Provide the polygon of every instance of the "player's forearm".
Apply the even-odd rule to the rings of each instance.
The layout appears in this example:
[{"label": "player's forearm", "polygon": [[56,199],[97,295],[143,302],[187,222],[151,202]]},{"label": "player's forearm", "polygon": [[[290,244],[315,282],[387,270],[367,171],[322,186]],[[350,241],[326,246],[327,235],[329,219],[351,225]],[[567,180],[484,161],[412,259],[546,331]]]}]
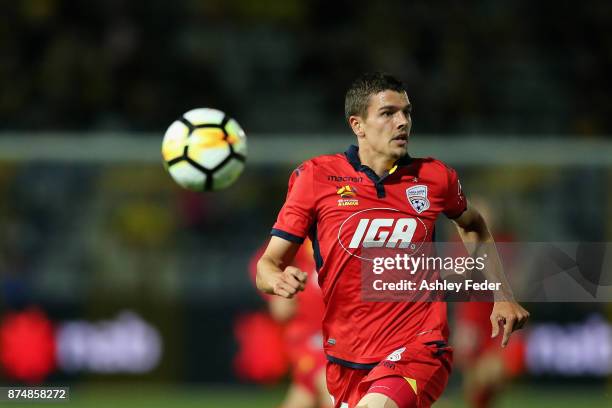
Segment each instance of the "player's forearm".
[{"label": "player's forearm", "polygon": [[456,225],[461,238],[464,243],[493,243],[494,241],[484,219],[480,213],[476,213],[470,220],[470,222],[464,225]]},{"label": "player's forearm", "polygon": [[467,225],[458,226],[459,234],[471,257],[484,259],[484,266],[483,273],[486,279],[492,282],[501,283],[500,290],[495,292],[494,296],[496,301],[513,301],[514,297],[508,280],[504,272],[502,263],[493,238],[482,216],[478,213]]},{"label": "player's forearm", "polygon": [[269,310],[270,314],[276,322],[284,323],[288,321],[295,316],[297,305],[296,299],[286,299],[281,297],[275,296],[270,300],[269,305]]},{"label": "player's forearm", "polygon": [[488,281],[496,283],[501,283],[500,288],[494,292],[494,301],[514,301],[514,296],[508,280],[505,274],[501,260],[495,244],[491,238],[491,241],[483,243],[475,248],[475,252],[472,256],[484,259],[484,265],[483,274]]},{"label": "player's forearm", "polygon": [[283,265],[278,264],[272,259],[264,255],[260,259],[257,264],[256,285],[259,290],[268,294],[274,294],[274,282],[277,281],[282,273],[282,269]]}]

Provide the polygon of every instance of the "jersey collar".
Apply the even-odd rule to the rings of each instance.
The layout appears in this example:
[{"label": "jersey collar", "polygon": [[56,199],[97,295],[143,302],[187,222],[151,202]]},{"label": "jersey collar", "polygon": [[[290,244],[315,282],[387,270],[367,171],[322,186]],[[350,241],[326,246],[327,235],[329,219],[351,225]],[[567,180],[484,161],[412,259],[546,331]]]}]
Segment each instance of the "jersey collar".
[{"label": "jersey collar", "polygon": [[[350,145],[348,149],[344,152],[347,159],[352,166],[356,171],[365,171],[365,169],[371,169],[367,166],[362,164],[359,157],[359,147],[355,145]],[[410,164],[412,159],[407,153],[407,155],[397,160],[392,168],[396,166],[401,167],[406,166]]]},{"label": "jersey collar", "polygon": [[358,153],[359,149],[357,145],[351,145],[345,152],[345,156],[351,165],[356,171],[365,173],[370,180],[375,184],[378,198],[384,198],[386,194],[383,183],[386,178],[397,170],[397,168],[406,166],[410,164],[412,160],[408,154],[395,162],[393,167],[380,177],[368,166],[361,163]]}]

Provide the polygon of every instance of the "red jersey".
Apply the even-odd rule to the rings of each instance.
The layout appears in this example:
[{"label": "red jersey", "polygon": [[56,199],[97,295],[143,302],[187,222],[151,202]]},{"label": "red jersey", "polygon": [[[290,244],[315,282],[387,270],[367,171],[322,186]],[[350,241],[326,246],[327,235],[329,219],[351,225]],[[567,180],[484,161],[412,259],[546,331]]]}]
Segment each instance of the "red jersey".
[{"label": "red jersey", "polygon": [[379,362],[400,346],[419,336],[422,341],[447,340],[448,330],[445,302],[364,302],[361,298],[361,268],[360,249],[364,247],[404,248],[411,243],[429,242],[433,240],[435,222],[441,212],[450,218],[458,217],[466,208],[466,201],[460,186],[456,172],[439,161],[431,158],[411,158],[407,156],[399,160],[393,168],[379,178],[371,168],[361,164],[356,146],[352,146],[343,154],[319,156],[302,164],[291,176],[286,201],[270,234],[300,244],[308,235],[312,240],[322,293],[326,307],[323,322],[324,347],[329,360],[337,363],[355,367]]}]

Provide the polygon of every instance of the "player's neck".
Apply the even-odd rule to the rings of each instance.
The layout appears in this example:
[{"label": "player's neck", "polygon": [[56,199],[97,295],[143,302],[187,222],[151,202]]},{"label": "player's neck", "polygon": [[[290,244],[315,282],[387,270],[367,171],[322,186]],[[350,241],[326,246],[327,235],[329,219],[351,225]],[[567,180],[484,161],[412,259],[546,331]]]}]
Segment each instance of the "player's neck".
[{"label": "player's neck", "polygon": [[362,164],[367,166],[373,170],[381,178],[387,171],[391,169],[397,160],[397,158],[386,156],[370,150],[366,148],[359,148],[359,157]]}]

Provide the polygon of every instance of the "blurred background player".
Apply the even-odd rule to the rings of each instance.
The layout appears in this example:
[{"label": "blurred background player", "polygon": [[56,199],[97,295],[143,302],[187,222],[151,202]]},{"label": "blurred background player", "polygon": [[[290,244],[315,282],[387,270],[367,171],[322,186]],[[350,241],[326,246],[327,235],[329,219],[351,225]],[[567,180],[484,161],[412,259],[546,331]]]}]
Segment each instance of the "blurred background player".
[{"label": "blurred background player", "polygon": [[[470,407],[479,408],[487,408],[492,407],[507,381],[525,372],[525,342],[523,334],[518,331],[513,339],[505,348],[498,347],[497,341],[491,337],[491,325],[490,318],[493,302],[475,301],[471,301],[455,303],[455,326],[452,332],[456,366],[462,371],[463,391],[465,401]],[[469,201],[477,208],[488,222],[496,243],[515,242],[514,232],[502,230],[495,216],[499,211],[492,211],[491,204],[485,197],[475,196]],[[505,265],[512,262],[512,254],[507,252],[512,248],[504,247]]]},{"label": "blurred background player", "polygon": [[[268,306],[269,315],[275,323],[266,322],[261,316],[253,314],[250,322],[243,320],[239,323],[245,331],[249,331],[247,341],[241,344],[242,351],[238,357],[238,361],[258,361],[260,366],[255,368],[260,373],[267,369],[261,364],[269,364],[268,370],[274,371],[276,367],[282,367],[281,359],[286,358],[290,370],[291,384],[280,407],[285,408],[300,408],[331,407],[331,399],[327,391],[325,379],[325,360],[321,328],[324,309],[321,291],[318,285],[311,242],[309,241],[301,246],[292,264],[304,271],[309,271],[309,278],[304,291],[297,296],[291,299],[268,295],[262,295]],[[268,245],[267,241],[253,256],[249,265],[250,278],[255,282],[257,261],[263,253]],[[274,337],[275,333],[280,335],[280,342]],[[238,339],[242,338],[239,327]],[[265,379],[266,375],[260,375],[260,379]],[[272,371],[269,375],[275,375]]]}]

